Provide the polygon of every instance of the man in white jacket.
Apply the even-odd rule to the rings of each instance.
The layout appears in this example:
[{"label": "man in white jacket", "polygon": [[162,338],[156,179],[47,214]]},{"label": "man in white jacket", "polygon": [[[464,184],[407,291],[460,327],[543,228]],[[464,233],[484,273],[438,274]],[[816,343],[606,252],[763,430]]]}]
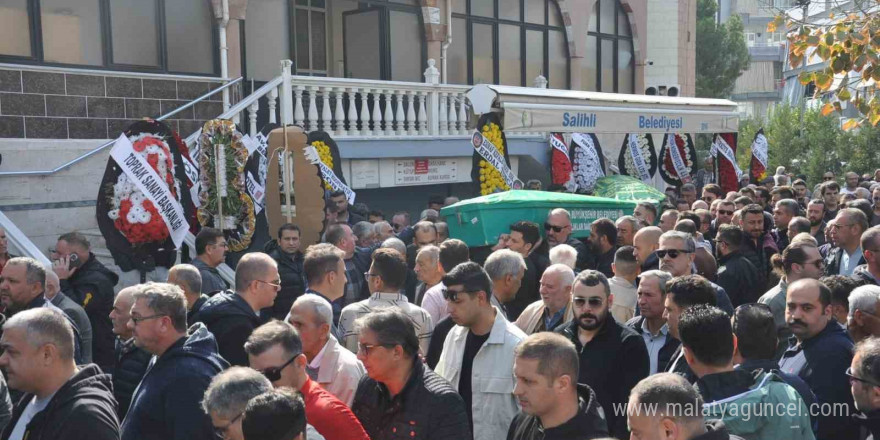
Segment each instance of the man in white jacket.
[{"label": "man in white jacket", "polygon": [[521,330],[507,320],[501,312],[491,304],[491,282],[487,273],[477,263],[467,262],[458,265],[444,277],[443,282],[446,287],[444,294],[447,301],[451,319],[457,324],[446,337],[436,372],[454,386],[465,401],[474,440],[489,440],[505,438],[511,422],[520,409],[513,393],[515,382],[513,368],[515,348],[526,336]]}]

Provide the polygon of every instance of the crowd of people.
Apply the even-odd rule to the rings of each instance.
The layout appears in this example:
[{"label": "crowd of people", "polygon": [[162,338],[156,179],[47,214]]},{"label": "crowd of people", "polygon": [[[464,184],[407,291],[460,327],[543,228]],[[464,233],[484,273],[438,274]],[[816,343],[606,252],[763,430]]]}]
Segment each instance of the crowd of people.
[{"label": "crowd of people", "polygon": [[234,282],[228,283],[216,268],[226,260],[228,245],[222,231],[204,227],[196,237],[196,257],[169,269],[167,281],[118,286],[119,277],[97,260],[86,237],[76,232],[62,234],[52,252],[53,267],[9,254],[5,232],[0,229],[0,302],[3,308],[0,365],[0,440],[71,439],[224,439],[243,440],[342,439],[523,440],[632,438],[644,440],[779,439],[862,440],[880,433],[880,172],[870,177],[847,172],[842,187],[831,172],[815,187],[781,170],[773,178],[726,193],[709,178],[667,189],[664,204],[639,203],[631,215],[593,220],[588,238],[574,237],[571,214],[562,207],[550,210],[542,226],[529,221],[514,221],[493,247],[473,248],[450,236],[440,208],[459,202],[456,197],[432,197],[416,222],[404,210],[389,216],[363,206],[350,206],[342,193],[329,194],[321,243],[303,248],[299,226],[284,223],[262,252],[246,253],[236,264]]}]

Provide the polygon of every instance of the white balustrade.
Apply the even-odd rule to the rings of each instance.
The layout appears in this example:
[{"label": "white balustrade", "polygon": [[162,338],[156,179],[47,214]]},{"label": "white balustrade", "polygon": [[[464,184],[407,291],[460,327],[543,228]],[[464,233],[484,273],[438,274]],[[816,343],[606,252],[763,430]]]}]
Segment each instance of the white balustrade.
[{"label": "white balustrade", "polygon": [[457,123],[457,117],[458,119],[457,110],[457,104],[454,97],[450,96],[449,101],[449,108],[448,110],[449,114],[448,118],[449,128],[449,134],[456,134],[458,130]]},{"label": "white balustrade", "polygon": [[424,135],[428,135],[428,119],[426,107],[427,91],[418,91],[419,109],[419,113],[418,117],[419,127],[419,134]]},{"label": "white balustrade", "polygon": [[269,123],[273,124],[277,124],[276,110],[278,94],[278,88],[276,87],[271,89],[267,97],[268,102],[269,118]]},{"label": "white balustrade", "polygon": [[396,135],[402,135],[406,134],[405,110],[404,109],[405,104],[404,100],[405,92],[400,91],[395,95],[396,99],[396,113],[395,117],[396,121]]},{"label": "white balustrade", "polygon": [[331,124],[332,116],[330,101],[330,97],[331,89],[327,88],[322,90],[322,113],[321,130],[330,133],[332,130]]},{"label": "white balustrade", "polygon": [[347,135],[344,123],[345,119],[344,107],[343,106],[344,94],[345,88],[334,88],[336,102],[335,117],[336,131],[337,135],[342,136]]},{"label": "white balustrade", "polygon": [[381,105],[380,98],[382,92],[378,89],[374,89],[372,94],[373,96],[372,116],[373,122],[373,133],[376,135],[382,135],[382,113],[380,105]]},{"label": "white balustrade", "polygon": [[385,109],[384,113],[385,127],[385,134],[388,136],[392,136],[395,134],[393,125],[394,123],[394,114],[392,108],[392,99],[394,94],[394,90],[384,90]]},{"label": "white balustrade", "polygon": [[356,97],[358,89],[356,88],[352,88],[348,90],[349,100],[349,111],[348,115],[349,125],[349,130],[350,134],[355,136],[359,135],[359,130],[357,125],[358,121],[358,113],[356,107]]},{"label": "white balustrade", "polygon": [[259,109],[259,100],[255,100],[248,108],[249,118],[249,132],[252,137],[256,136],[258,132],[257,123],[257,113]]},{"label": "white balustrade", "polygon": [[309,105],[308,116],[309,118],[307,127],[307,130],[314,131],[318,129],[318,114],[316,102],[317,86],[312,86],[308,88],[309,94]]},{"label": "white balustrade", "polygon": [[370,125],[370,112],[368,104],[368,89],[365,89],[363,93],[361,93],[361,122],[362,130],[363,134],[368,136],[373,134]]},{"label": "white balustrade", "polygon": [[407,118],[407,133],[410,135],[416,135],[418,132],[416,126],[416,95],[414,91],[410,90],[406,92],[408,97]]},{"label": "white balustrade", "polygon": [[460,102],[459,115],[459,134],[464,135],[468,135],[467,125],[467,121],[468,115],[465,101],[466,99],[466,95],[461,93],[459,101]]},{"label": "white balustrade", "polygon": [[444,91],[439,91],[439,107],[438,111],[439,119],[438,117],[439,125],[439,133],[442,137],[449,134],[448,127],[447,122],[448,124],[447,101],[448,93]]},{"label": "white balustrade", "polygon": [[294,123],[300,126],[304,126],[304,112],[303,107],[302,98],[304,87],[302,86],[296,86],[294,89],[295,102],[294,103]]}]

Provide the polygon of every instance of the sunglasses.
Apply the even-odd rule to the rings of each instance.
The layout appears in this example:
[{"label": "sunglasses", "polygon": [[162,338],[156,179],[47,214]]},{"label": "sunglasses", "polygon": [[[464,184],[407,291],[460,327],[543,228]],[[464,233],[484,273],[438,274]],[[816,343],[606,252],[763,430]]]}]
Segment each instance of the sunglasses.
[{"label": "sunglasses", "polygon": [[656,250],[655,252],[659,259],[663,259],[668,255],[673,259],[677,258],[681,254],[687,254],[692,253],[684,250],[677,250],[674,249],[670,250]]},{"label": "sunglasses", "polygon": [[734,213],[734,211],[730,210],[722,210],[721,209],[717,210],[718,215],[719,214],[728,215],[732,216]]},{"label": "sunglasses", "polygon": [[832,177],[823,177],[824,182],[825,181],[829,181],[835,179]]},{"label": "sunglasses", "polygon": [[365,344],[358,342],[358,352],[363,352],[365,356],[369,356],[371,350],[376,347],[385,347],[387,348],[395,346],[391,344]]},{"label": "sunglasses", "polygon": [[561,226],[555,226],[545,222],[544,227],[545,231],[553,230],[555,233],[559,233],[563,231],[568,226],[559,227]]},{"label": "sunglasses", "polygon": [[595,308],[600,306],[605,302],[601,298],[595,297],[586,298],[582,297],[573,297],[572,301],[575,306],[580,307],[584,307],[585,304],[590,306],[591,308]]},{"label": "sunglasses", "polygon": [[845,375],[849,378],[850,382],[856,381],[860,382],[876,387],[880,387],[880,384],[855,376],[851,367],[845,371]]},{"label": "sunglasses", "polygon": [[281,379],[282,370],[292,363],[293,363],[296,358],[303,353],[298,353],[293,356],[286,362],[282,365],[278,367],[272,367],[259,371],[262,374],[271,382],[275,382]]},{"label": "sunglasses", "polygon": [[704,202],[710,203],[716,199],[715,197],[702,197],[701,200],[706,201]]}]

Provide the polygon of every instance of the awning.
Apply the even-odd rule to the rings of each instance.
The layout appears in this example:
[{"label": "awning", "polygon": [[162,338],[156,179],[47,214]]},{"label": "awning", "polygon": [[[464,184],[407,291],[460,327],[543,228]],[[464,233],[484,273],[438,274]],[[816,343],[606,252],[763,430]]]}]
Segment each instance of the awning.
[{"label": "awning", "polygon": [[505,132],[573,132],[605,133],[648,133],[668,132],[685,133],[717,133],[738,131],[739,117],[736,103],[728,100],[640,95],[501,86],[480,84],[471,88],[467,94],[475,115],[494,111],[503,113],[503,124]]}]

